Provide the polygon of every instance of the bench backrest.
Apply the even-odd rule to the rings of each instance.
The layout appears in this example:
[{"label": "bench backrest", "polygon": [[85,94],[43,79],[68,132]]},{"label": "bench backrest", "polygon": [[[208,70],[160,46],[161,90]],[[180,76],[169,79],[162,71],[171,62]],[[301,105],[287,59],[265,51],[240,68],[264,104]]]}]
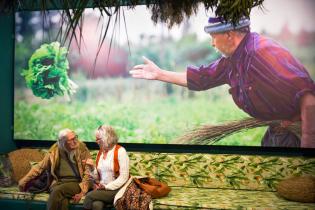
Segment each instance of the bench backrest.
[{"label": "bench backrest", "polygon": [[293,176],[309,174],[315,175],[315,158],[297,157],[260,156],[256,155],[238,155],[210,154],[156,153],[129,152],[131,171],[131,175],[151,176],[167,183],[171,186],[202,187],[209,188],[241,189],[252,190],[275,191],[275,185],[281,180]]},{"label": "bench backrest", "polygon": [[[131,175],[138,176],[147,176],[154,177],[165,182],[170,186],[200,187],[209,188],[237,189],[275,191],[275,185],[281,180],[292,176],[296,176],[308,174],[315,175],[315,157],[310,158],[304,157],[263,156],[261,155],[237,155],[215,154],[169,153],[135,152],[128,152],[130,159],[130,169]],[[94,159],[96,159],[97,151],[90,151]],[[1,168],[0,174],[6,172]]]}]

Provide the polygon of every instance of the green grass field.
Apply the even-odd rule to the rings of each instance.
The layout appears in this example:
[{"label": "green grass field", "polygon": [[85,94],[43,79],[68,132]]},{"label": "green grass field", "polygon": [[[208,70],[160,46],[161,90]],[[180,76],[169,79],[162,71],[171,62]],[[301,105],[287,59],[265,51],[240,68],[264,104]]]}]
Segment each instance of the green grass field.
[{"label": "green grass field", "polygon": [[[15,102],[14,125],[14,139],[51,140],[56,139],[58,131],[64,128],[74,129],[78,133],[81,140],[88,141],[94,141],[94,131],[100,124],[108,124],[113,126],[118,132],[121,142],[134,143],[171,143],[174,139],[193,127],[203,124],[217,124],[232,120],[241,119],[249,116],[235,106],[231,97],[227,91],[227,87],[222,87],[216,88],[210,91],[194,92],[194,97],[187,97],[187,89],[184,93],[182,88],[175,88],[173,93],[170,97],[164,94],[161,86],[154,84],[138,92],[128,86],[128,79],[119,79],[121,80],[96,81],[95,88],[89,84],[81,85],[81,89],[88,88],[88,95],[84,96],[84,101],[82,95],[79,91],[76,96],[81,98],[73,98],[71,102],[59,98],[50,100],[43,100],[30,96],[24,99],[16,97]],[[221,145],[260,145],[260,141],[266,128],[257,128],[228,137],[217,143]],[[124,84],[124,89],[123,94],[118,97],[116,92],[118,84]],[[117,84],[113,89],[113,84]]]}]

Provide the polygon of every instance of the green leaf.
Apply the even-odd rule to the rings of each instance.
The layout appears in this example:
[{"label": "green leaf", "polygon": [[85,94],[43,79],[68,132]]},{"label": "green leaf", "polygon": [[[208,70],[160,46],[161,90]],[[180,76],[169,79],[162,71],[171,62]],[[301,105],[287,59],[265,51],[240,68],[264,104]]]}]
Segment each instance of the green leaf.
[{"label": "green leaf", "polygon": [[67,72],[69,68],[69,63],[67,59],[67,52],[66,48],[60,46],[60,42],[53,42],[49,44],[43,44],[40,48],[35,51],[29,60],[28,65],[28,69],[24,69],[21,74],[25,79],[27,86],[32,89],[34,95],[40,97],[44,99],[48,99],[55,96],[59,95],[63,95],[67,93],[75,93],[74,87],[69,85],[69,78]]}]

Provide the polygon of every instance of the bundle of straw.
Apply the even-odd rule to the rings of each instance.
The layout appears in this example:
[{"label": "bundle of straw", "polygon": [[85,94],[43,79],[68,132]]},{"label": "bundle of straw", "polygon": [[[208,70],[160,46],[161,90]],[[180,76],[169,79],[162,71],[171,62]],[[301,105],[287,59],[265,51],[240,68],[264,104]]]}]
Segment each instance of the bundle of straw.
[{"label": "bundle of straw", "polygon": [[[211,145],[230,135],[247,130],[254,128],[266,126],[281,126],[281,121],[265,121],[257,119],[251,118],[248,118],[237,121],[233,121],[220,125],[204,125],[193,129],[189,131],[185,134],[176,139],[175,139],[174,143],[181,144],[190,144]],[[301,137],[301,126],[300,122],[296,122],[284,128],[292,132],[299,137]]]}]

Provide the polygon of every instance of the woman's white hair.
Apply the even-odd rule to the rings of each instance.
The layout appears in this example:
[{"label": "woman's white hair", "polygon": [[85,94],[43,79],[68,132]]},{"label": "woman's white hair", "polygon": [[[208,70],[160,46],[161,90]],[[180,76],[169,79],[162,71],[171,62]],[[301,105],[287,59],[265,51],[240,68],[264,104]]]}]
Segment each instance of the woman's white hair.
[{"label": "woman's white hair", "polygon": [[100,138],[102,145],[103,143],[104,148],[109,148],[118,143],[118,136],[115,131],[113,127],[105,125],[101,125],[95,132],[95,135],[98,135]]},{"label": "woman's white hair", "polygon": [[74,157],[75,153],[75,151],[68,151],[68,150],[65,145],[67,141],[67,135],[71,132],[75,132],[70,129],[66,128],[64,129],[60,131],[59,130],[58,139],[57,145],[58,143],[58,148],[63,151],[67,154],[71,162],[75,163]]}]

